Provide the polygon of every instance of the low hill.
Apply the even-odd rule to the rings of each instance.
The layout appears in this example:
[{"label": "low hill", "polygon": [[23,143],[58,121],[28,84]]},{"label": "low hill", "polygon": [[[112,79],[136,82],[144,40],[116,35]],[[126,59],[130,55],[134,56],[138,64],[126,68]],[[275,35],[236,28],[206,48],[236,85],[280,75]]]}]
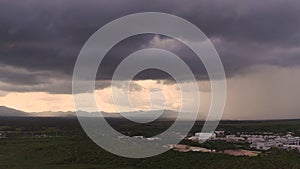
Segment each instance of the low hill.
[{"label": "low hill", "polygon": [[18,110],[10,108],[4,106],[0,106],[0,116],[22,116],[20,117],[28,116],[28,113]]}]

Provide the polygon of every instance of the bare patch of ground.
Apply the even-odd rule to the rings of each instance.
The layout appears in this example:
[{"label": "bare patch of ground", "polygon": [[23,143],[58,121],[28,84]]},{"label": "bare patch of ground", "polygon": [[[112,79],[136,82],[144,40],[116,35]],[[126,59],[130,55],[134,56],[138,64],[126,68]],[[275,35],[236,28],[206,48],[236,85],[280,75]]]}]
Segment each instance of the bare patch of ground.
[{"label": "bare patch of ground", "polygon": [[225,150],[224,153],[227,154],[235,156],[257,156],[262,152],[256,151],[254,151],[239,149],[235,150]]}]

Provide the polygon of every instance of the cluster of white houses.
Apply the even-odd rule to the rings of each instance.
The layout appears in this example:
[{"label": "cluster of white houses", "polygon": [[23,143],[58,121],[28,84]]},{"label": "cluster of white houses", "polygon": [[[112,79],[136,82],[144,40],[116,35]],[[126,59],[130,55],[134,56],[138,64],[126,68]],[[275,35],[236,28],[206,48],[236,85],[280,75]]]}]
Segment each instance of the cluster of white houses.
[{"label": "cluster of white houses", "polygon": [[298,150],[300,151],[300,137],[295,137],[291,135],[291,132],[284,136],[267,135],[263,135],[241,134],[239,136],[235,135],[225,135],[225,131],[216,131],[212,133],[195,133],[195,136],[190,137],[187,139],[202,142],[208,140],[223,140],[228,142],[243,143],[249,143],[251,148],[253,148],[259,150],[268,150],[274,147],[276,148],[285,149],[289,149],[289,150],[293,149]]},{"label": "cluster of white houses", "polygon": [[253,148],[260,150],[267,150],[273,147],[285,149],[296,149],[300,151],[300,137],[295,137],[290,134],[287,134],[287,135],[280,137],[282,136],[264,135],[266,136],[258,135],[241,135],[241,137],[244,137],[248,143],[251,143],[250,147]]}]

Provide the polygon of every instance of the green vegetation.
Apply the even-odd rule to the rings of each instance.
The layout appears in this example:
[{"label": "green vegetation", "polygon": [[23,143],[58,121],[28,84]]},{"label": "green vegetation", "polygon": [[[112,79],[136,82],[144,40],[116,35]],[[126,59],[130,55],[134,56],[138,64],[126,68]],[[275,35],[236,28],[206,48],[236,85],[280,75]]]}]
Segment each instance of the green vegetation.
[{"label": "green vegetation", "polygon": [[39,168],[47,169],[110,169],[138,169],[142,168],[147,169],[159,168],[182,169],[194,169],[198,168],[211,169],[217,169],[221,168],[228,169],[258,169],[280,169],[284,168],[289,169],[300,169],[300,156],[298,152],[290,152],[273,149],[270,153],[261,155],[257,157],[236,157],[223,154],[195,153],[196,152],[182,153],[171,150],[161,155],[155,157],[144,159],[131,159],[119,157],[111,154],[103,150],[86,138],[76,136],[78,137],[52,138],[13,139],[4,139],[0,140],[0,169],[41,169]]},{"label": "green vegetation", "polygon": [[234,134],[238,133],[239,132],[254,132],[254,134],[259,132],[272,132],[278,134],[285,134],[288,132],[293,132],[296,136],[300,136],[300,120],[272,120],[270,121],[222,121],[219,125],[218,129],[223,129],[221,130],[229,131]]},{"label": "green vegetation", "polygon": [[[9,137],[5,139],[0,139],[0,169],[99,169],[169,169],[231,169],[300,169],[300,153],[292,151],[288,151],[273,149],[256,157],[237,157],[224,154],[212,153],[189,152],[184,153],[171,150],[158,156],[144,159],[132,159],[116,156],[105,151],[92,142],[84,133],[81,129],[76,119],[6,119],[0,118],[0,124],[1,132],[5,132]],[[219,128],[228,129],[238,132],[244,130],[255,131],[259,132],[265,129],[261,126],[269,126],[266,131],[284,131],[288,130],[296,133],[300,129],[299,121],[285,121],[277,122],[258,122],[254,123],[250,122],[222,122]],[[119,122],[112,125],[122,132],[138,133],[142,135],[150,135],[159,131],[159,127],[171,124],[170,122],[155,122],[153,131],[151,125],[143,126]],[[220,151],[228,148],[232,149],[249,146],[245,144],[233,144],[220,141],[214,142],[207,142],[199,145],[203,147],[216,149]],[[54,137],[47,137],[43,138],[37,137],[29,137],[31,132],[35,134],[46,134]],[[198,145],[200,143],[189,143]],[[201,122],[195,125],[200,126]]]}]

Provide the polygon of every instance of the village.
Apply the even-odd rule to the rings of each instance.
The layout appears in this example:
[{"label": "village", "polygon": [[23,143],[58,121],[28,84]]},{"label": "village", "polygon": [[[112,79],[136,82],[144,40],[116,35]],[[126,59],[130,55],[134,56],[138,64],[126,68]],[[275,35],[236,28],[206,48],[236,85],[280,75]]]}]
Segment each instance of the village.
[{"label": "village", "polygon": [[227,136],[225,131],[214,131],[216,132],[208,133],[204,133],[196,132],[194,136],[188,137],[185,139],[193,141],[197,141],[201,143],[205,141],[225,141],[231,143],[246,143],[250,144],[250,148],[253,149],[257,150],[264,151],[268,150],[272,148],[276,148],[290,150],[298,150],[300,153],[300,137],[295,137],[292,132],[289,132],[285,135],[281,136],[277,134],[273,134],[272,132],[264,132],[257,134],[240,133],[234,134],[228,134]]}]

